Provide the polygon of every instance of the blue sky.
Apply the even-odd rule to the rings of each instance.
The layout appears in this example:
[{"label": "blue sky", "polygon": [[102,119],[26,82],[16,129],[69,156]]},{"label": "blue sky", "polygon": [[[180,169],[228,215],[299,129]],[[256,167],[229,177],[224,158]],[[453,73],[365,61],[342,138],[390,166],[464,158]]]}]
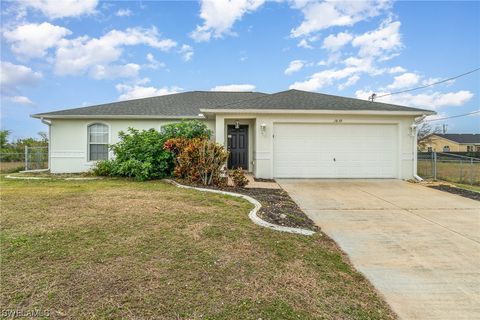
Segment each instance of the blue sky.
[{"label": "blue sky", "polygon": [[[1,2],[1,127],[12,131],[13,138],[32,136],[47,129],[38,120],[28,117],[33,113],[192,90],[238,90],[276,92],[292,88],[366,99],[373,92],[379,94],[400,91],[451,77],[480,67],[480,3],[475,1],[462,2],[370,1],[276,1],[250,0],[195,2],[116,1],[104,2],[89,0],[62,2],[46,0],[37,0],[26,2]],[[437,118],[467,113],[480,109],[480,71],[451,82],[408,93],[388,96],[378,101],[432,109],[438,112]],[[449,133],[480,133],[480,119],[478,115],[433,122],[433,126],[447,123]]]}]

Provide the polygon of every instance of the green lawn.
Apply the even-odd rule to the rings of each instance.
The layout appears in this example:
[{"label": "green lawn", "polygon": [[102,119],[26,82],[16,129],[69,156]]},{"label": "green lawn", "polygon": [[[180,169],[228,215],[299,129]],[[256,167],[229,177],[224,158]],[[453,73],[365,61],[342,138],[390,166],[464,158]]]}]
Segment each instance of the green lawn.
[{"label": "green lawn", "polygon": [[124,318],[147,319],[367,319],[396,318],[393,313],[362,275],[353,269],[333,242],[325,236],[317,235],[310,237],[282,233],[256,226],[246,216],[252,205],[242,200],[177,188],[162,182],[136,182],[110,179],[90,181],[24,181],[1,179],[1,309],[32,310],[48,310],[53,318],[84,319],[115,319]]}]

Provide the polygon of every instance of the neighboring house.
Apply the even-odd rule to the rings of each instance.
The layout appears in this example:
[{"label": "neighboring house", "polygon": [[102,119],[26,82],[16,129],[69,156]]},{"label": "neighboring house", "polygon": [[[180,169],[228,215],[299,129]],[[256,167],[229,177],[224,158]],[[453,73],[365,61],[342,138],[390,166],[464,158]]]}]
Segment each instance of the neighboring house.
[{"label": "neighboring house", "polygon": [[113,157],[106,146],[118,142],[118,132],[131,127],[139,129],[159,128],[164,124],[185,119],[197,119],[203,121],[213,130],[215,141],[228,147],[231,154],[228,164],[230,168],[241,167],[250,171],[258,178],[387,178],[410,179],[416,174],[416,131],[415,118],[435,113],[431,111],[401,106],[296,90],[289,90],[273,94],[249,92],[212,92],[196,91],[160,96],[32,115],[49,125],[50,134],[49,165],[52,173],[79,172],[89,170],[97,160]]},{"label": "neighboring house", "polygon": [[426,137],[420,148],[422,152],[433,152],[431,151],[440,152],[480,152],[480,134],[438,134],[434,133]]}]

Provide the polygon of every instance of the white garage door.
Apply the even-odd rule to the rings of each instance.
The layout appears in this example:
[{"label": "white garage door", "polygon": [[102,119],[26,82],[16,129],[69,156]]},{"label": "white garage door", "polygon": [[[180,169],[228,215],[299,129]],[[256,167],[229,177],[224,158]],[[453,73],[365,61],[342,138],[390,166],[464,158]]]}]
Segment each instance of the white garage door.
[{"label": "white garage door", "polygon": [[279,178],[397,178],[397,154],[398,146],[396,125],[365,124],[274,124],[274,177]]}]

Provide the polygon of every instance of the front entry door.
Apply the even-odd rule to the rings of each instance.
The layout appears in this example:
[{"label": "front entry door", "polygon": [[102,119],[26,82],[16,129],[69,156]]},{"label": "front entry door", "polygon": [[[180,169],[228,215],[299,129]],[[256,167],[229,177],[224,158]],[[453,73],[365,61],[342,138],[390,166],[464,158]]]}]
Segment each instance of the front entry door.
[{"label": "front entry door", "polygon": [[227,128],[227,148],[230,153],[228,161],[228,169],[234,169],[239,167],[243,169],[248,170],[248,125],[241,125],[237,128],[235,128],[235,125],[228,125]]}]

